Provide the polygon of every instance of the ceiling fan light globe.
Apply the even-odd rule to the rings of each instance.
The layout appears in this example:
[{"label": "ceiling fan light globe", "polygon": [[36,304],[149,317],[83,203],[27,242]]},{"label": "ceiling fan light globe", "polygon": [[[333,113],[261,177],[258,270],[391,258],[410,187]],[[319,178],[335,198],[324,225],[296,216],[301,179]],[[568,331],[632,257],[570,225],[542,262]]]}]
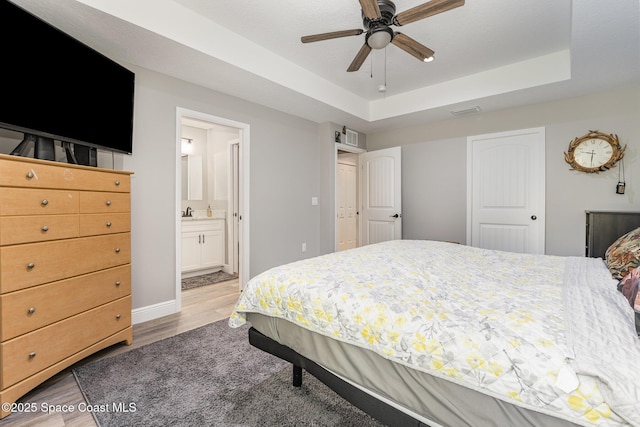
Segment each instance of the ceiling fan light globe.
[{"label": "ceiling fan light globe", "polygon": [[391,41],[393,36],[391,31],[387,28],[380,28],[369,33],[366,39],[366,43],[373,49],[382,49],[386,47]]},{"label": "ceiling fan light globe", "polygon": [[434,56],[429,56],[431,57],[426,57],[423,61],[428,63],[429,62],[435,61],[433,60],[435,59]]}]

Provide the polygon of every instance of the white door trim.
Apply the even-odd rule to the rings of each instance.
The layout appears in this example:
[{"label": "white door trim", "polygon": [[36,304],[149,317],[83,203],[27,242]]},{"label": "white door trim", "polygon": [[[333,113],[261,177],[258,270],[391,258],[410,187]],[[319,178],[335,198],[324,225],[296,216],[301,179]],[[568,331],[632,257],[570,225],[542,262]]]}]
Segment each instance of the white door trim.
[{"label": "white door trim", "polygon": [[[240,224],[237,217],[240,211],[239,207],[239,200],[236,200],[236,190],[239,195],[239,176],[241,172],[240,164],[240,150],[241,144],[239,139],[235,139],[228,142],[227,149],[227,156],[230,166],[227,172],[228,193],[227,214],[226,218],[227,228],[227,258],[228,264],[226,265],[227,273],[233,274],[239,266],[240,253],[236,255],[235,247],[240,242],[239,233],[239,228]],[[234,156],[234,147],[238,146],[237,152]],[[238,221],[238,231],[236,234],[236,222]],[[238,208],[236,210],[236,203],[238,204]],[[236,174],[238,179],[236,183]]]},{"label": "white door trim", "polygon": [[181,311],[181,269],[180,265],[181,241],[181,196],[180,192],[181,184],[181,127],[183,118],[191,118],[224,126],[238,128],[240,135],[240,171],[241,175],[240,192],[240,212],[242,219],[240,226],[240,259],[239,286],[241,291],[250,277],[250,243],[249,239],[250,211],[250,125],[235,121],[180,107],[176,107],[176,133],[175,137],[176,143],[175,155],[176,163],[176,178],[174,207],[175,215],[175,239],[176,244],[175,277],[176,288],[175,303],[175,312]]}]

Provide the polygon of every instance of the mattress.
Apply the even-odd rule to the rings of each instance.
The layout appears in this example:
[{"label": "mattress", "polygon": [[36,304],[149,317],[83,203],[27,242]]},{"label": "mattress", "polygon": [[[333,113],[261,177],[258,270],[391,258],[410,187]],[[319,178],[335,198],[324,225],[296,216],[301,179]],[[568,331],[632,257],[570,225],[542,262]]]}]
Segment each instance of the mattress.
[{"label": "mattress", "polygon": [[432,427],[474,426],[563,427],[577,426],[572,423],[534,411],[510,404],[501,400],[394,362],[384,358],[371,351],[312,332],[285,320],[255,313],[248,313],[247,319],[255,329],[277,342],[288,347],[363,390],[378,399],[384,398],[395,407],[416,419]]},{"label": "mattress", "polygon": [[[633,311],[620,292],[602,260],[591,258],[517,254],[439,242],[402,240],[382,243],[299,261],[271,269],[250,280],[228,322],[232,327],[242,325],[254,312],[298,326],[294,329],[279,323],[274,331],[259,331],[323,366],[367,388],[388,396],[412,411],[446,421],[445,412],[452,412],[455,418],[444,425],[477,425],[501,413],[506,413],[504,421],[511,425],[541,425],[529,411],[582,426],[620,426],[640,425],[640,373],[636,366],[640,356],[640,345],[633,322]],[[376,365],[361,374],[336,370],[348,361],[326,362],[323,349],[332,349],[336,345],[358,347],[351,365],[361,368],[363,355],[371,353],[388,362],[387,368]],[[429,379],[446,385],[429,398],[429,406],[421,403],[424,390],[399,386],[413,377],[413,383],[423,383]],[[302,329],[313,333],[315,345],[300,347],[302,338],[290,341],[289,333],[299,338]],[[455,399],[473,391],[488,397],[476,404],[479,397]],[[386,375],[397,376],[402,371],[401,380],[395,384]],[[506,411],[508,406],[516,406],[527,411]],[[443,391],[455,385],[453,395]]]}]

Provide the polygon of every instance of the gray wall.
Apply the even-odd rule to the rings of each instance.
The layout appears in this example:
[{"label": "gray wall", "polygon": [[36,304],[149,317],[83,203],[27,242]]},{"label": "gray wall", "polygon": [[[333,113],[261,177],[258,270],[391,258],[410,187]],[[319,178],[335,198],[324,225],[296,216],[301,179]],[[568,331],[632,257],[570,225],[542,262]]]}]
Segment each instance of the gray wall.
[{"label": "gray wall", "polygon": [[[631,87],[621,90],[489,113],[480,113],[475,115],[412,127],[368,134],[367,145],[369,151],[402,145],[403,213],[403,238],[449,240],[464,243],[466,239],[466,162],[467,136],[544,126],[546,130],[546,254],[584,256],[585,230],[585,210],[605,210],[640,211],[640,171],[638,162],[640,146],[640,87]],[[625,195],[614,194],[619,172],[617,168],[598,174],[588,174],[571,171],[563,156],[571,140],[584,134],[591,130],[618,134],[621,145],[628,145],[624,159],[627,186]]]},{"label": "gray wall", "polygon": [[[273,266],[332,251],[334,235],[335,169],[334,129],[342,129],[338,124],[326,123],[321,125],[134,66],[129,66],[136,74],[136,93],[133,156],[100,153],[99,166],[133,171],[132,182],[132,255],[133,309],[147,307],[175,299],[176,221],[175,191],[176,179],[176,108],[181,107],[250,125],[251,213],[250,243],[251,255],[250,276],[255,275]],[[546,127],[547,185],[546,226],[547,254],[582,255],[584,243],[584,209],[640,210],[638,159],[640,144],[640,87],[620,91],[456,119],[414,127],[360,136],[360,143],[370,150],[403,145],[403,196],[404,238],[464,241],[466,232],[466,137],[472,135],[541,126]],[[628,145],[626,157],[627,194],[615,195],[617,169],[596,176],[569,171],[562,155],[570,141],[589,130],[617,133],[622,143]],[[1,133],[0,144],[8,150],[15,142]],[[319,197],[319,206],[311,206],[311,197]],[[300,251],[303,242],[307,244],[307,253]]]},{"label": "gray wall", "polygon": [[[118,157],[121,168],[135,172],[132,178],[132,257],[133,309],[145,307],[175,299],[175,234],[175,218],[178,213],[175,208],[176,162],[176,108],[180,107],[220,117],[250,125],[250,238],[251,276],[273,266],[319,253],[320,216],[318,206],[311,206],[311,197],[318,196],[320,169],[317,124],[153,72],[130,66],[136,73],[136,88],[133,155]],[[302,242],[307,242],[307,253],[300,252]]]},{"label": "gray wall", "polygon": [[[336,165],[337,161],[335,143],[335,131],[342,132],[343,125],[328,122],[318,125],[318,141],[320,148],[320,156],[322,164],[320,170],[320,197],[319,201],[321,218],[319,234],[320,234],[320,254],[330,253],[335,251],[335,221],[336,217],[335,206],[335,202],[336,194],[335,189]],[[353,148],[367,149],[367,135],[358,131],[358,146]],[[346,137],[341,134],[341,142],[344,143]]]},{"label": "gray wall", "polygon": [[[250,128],[250,277],[271,267],[332,251],[334,243],[335,164],[334,131],[342,129],[342,125],[331,123],[319,124],[128,64],[128,68],[136,73],[136,81],[133,155],[126,155],[100,151],[97,166],[132,171],[132,287],[133,309],[148,308],[174,300],[176,287],[176,217],[181,210],[180,202],[176,208],[176,111],[178,107],[248,124]],[[20,141],[22,134],[0,129],[0,152],[7,153]],[[366,135],[359,134],[359,147],[366,146]],[[311,205],[311,197],[318,197],[319,205]],[[302,252],[302,243],[307,243],[307,252]],[[62,159],[62,151],[58,149],[57,159]]]},{"label": "gray wall", "polygon": [[411,144],[402,146],[402,203],[403,239],[422,239],[452,241],[465,244],[466,234],[466,172],[464,168],[466,161],[466,138],[463,144],[459,139],[447,139],[424,143]]}]

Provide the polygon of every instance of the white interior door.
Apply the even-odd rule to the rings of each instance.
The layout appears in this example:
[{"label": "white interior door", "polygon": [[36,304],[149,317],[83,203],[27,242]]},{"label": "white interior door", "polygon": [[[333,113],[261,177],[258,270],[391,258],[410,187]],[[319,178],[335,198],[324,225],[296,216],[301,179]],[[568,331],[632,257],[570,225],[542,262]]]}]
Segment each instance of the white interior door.
[{"label": "white interior door", "polygon": [[523,253],[544,253],[545,241],[545,159],[545,128],[536,128],[468,137],[468,163],[471,167],[468,176],[468,206],[470,210],[468,214],[467,239],[471,246]]},{"label": "white interior door", "polygon": [[356,164],[337,163],[337,205],[338,251],[349,249],[357,247],[357,199],[356,176]]},{"label": "white interior door", "polygon": [[395,147],[386,149],[374,151],[361,154],[359,158],[361,190],[360,194],[361,206],[360,212],[361,222],[360,230],[361,234],[361,244],[365,245],[390,240],[398,240],[402,238],[401,187],[401,147]]}]

